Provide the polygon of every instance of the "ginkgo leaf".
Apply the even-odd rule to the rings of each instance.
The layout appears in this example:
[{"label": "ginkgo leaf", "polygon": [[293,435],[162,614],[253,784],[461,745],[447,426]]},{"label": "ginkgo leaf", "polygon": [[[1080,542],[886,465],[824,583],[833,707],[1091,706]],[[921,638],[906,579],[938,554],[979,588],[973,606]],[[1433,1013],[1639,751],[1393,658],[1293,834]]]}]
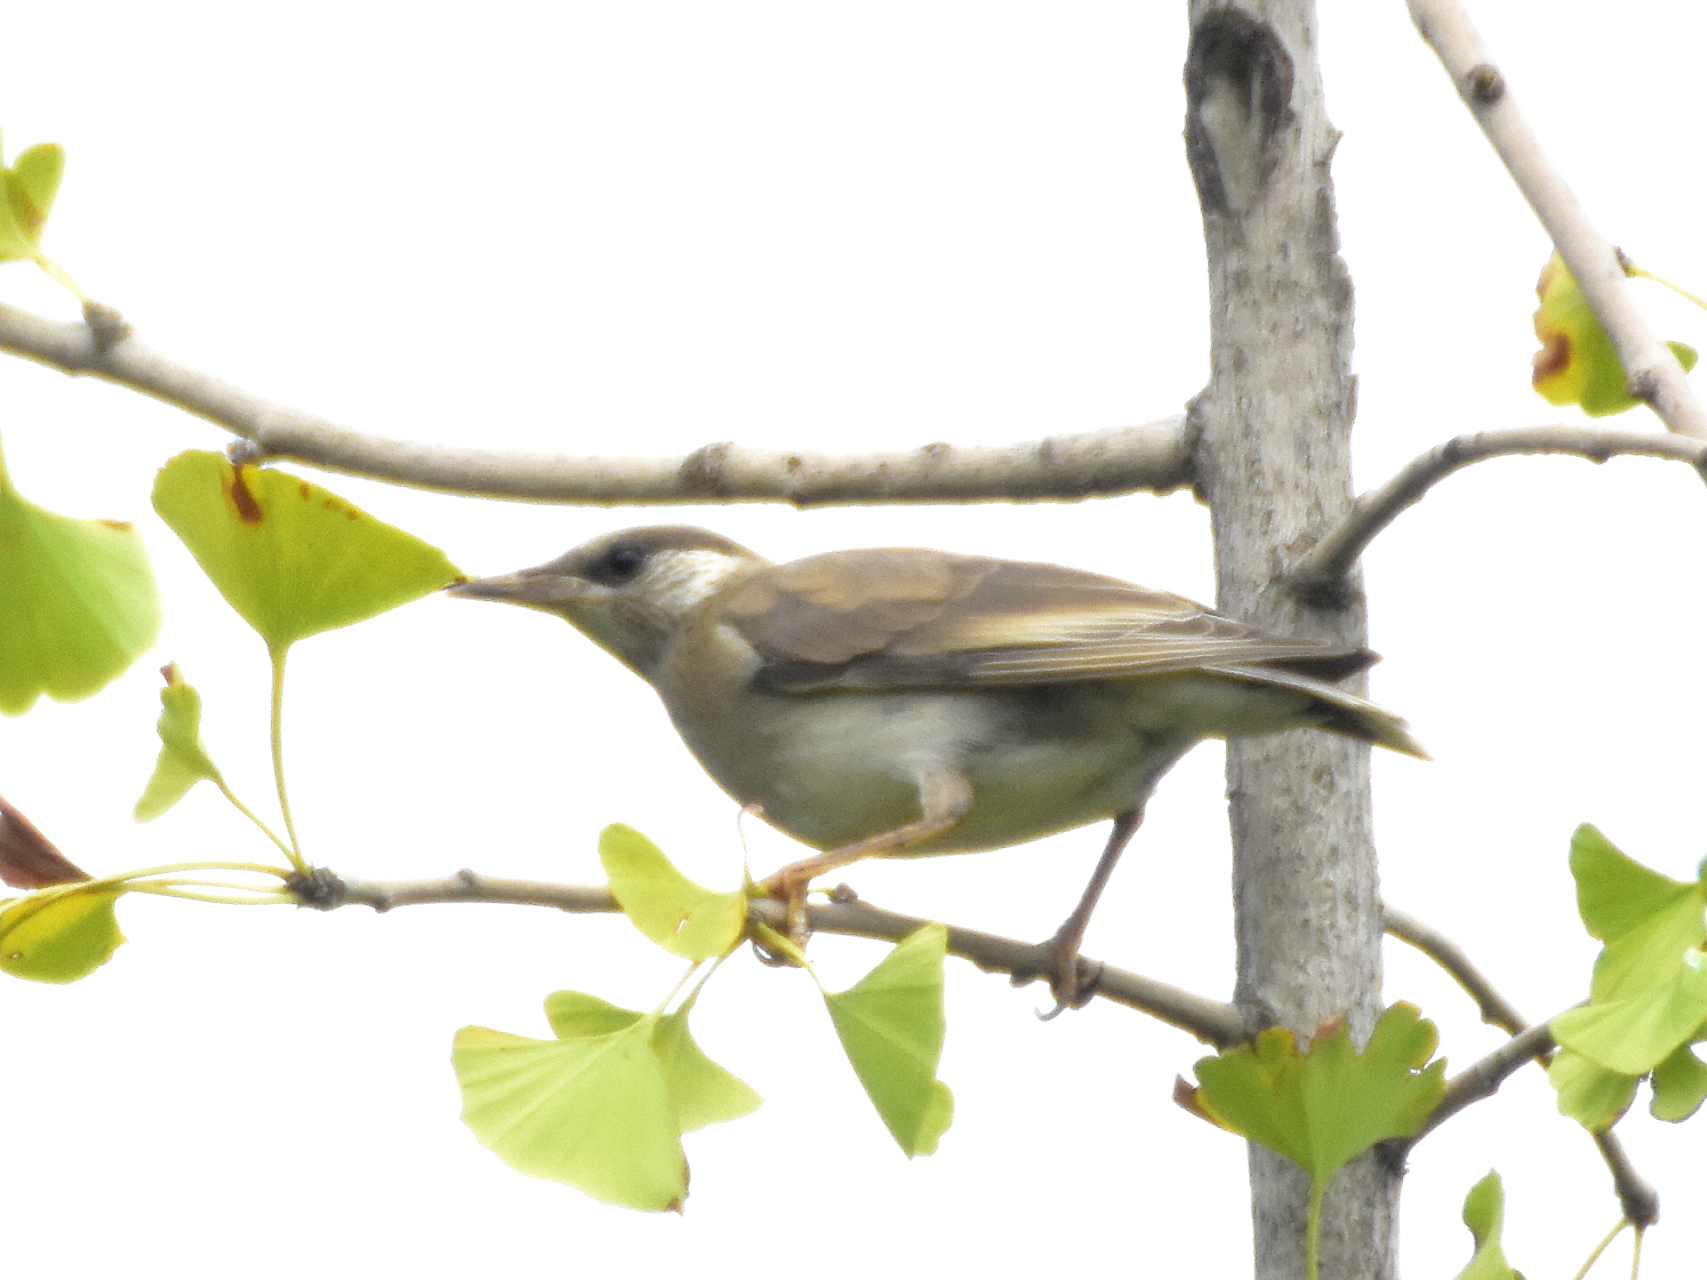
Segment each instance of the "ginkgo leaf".
[{"label": "ginkgo leaf", "polygon": [[1644,1075],[1696,1036],[1707,1022],[1707,955],[1691,948],[1663,979],[1621,999],[1601,1000],[1558,1014],[1549,1024],[1556,1042],[1609,1070],[1635,1076]]},{"label": "ginkgo leaf", "polygon": [[43,143],[25,149],[9,168],[0,168],[0,185],[4,185],[0,204],[0,261],[36,258],[38,254],[43,231],[61,182],[64,166],[64,151],[59,145]]},{"label": "ginkgo leaf", "polygon": [[1572,835],[1570,869],[1576,883],[1579,912],[1589,933],[1606,944],[1595,963],[1591,994],[1596,1001],[1621,999],[1668,980],[1682,964],[1687,951],[1707,943],[1707,888],[1700,881],[1680,882],[1647,868],[1621,852],[1595,828],[1585,823]]},{"label": "ginkgo leaf", "polygon": [[68,983],[83,978],[105,963],[125,940],[118,927],[113,905],[124,889],[108,885],[87,889],[52,889],[12,901],[0,909],[0,969],[17,977],[49,983]]},{"label": "ginkgo leaf", "polygon": [[762,1105],[762,1099],[751,1087],[705,1055],[689,1032],[686,1009],[659,1018],[652,1044],[665,1075],[680,1131],[686,1133],[747,1115]]},{"label": "ginkgo leaf", "polygon": [[1609,1127],[1627,1110],[1634,1098],[1641,1076],[1611,1071],[1568,1049],[1559,1049],[1548,1066],[1549,1081],[1556,1090],[1558,1111],[1577,1121],[1592,1132],[1599,1132]]},{"label": "ginkgo leaf", "polygon": [[1675,1123],[1689,1118],[1707,1099],[1707,1067],[1686,1044],[1680,1046],[1652,1070],[1651,1081],[1653,1095],[1650,1111],[1656,1119]]},{"label": "ginkgo leaf", "polygon": [[156,728],[162,744],[153,773],[134,809],[134,820],[145,823],[166,812],[200,780],[221,781],[220,772],[207,752],[200,735],[201,698],[198,692],[184,681],[176,662],[161,669],[167,683],[161,692],[162,711]]},{"label": "ginkgo leaf", "polygon": [[932,1153],[953,1119],[953,1093],[935,1077],[947,1029],[943,1005],[943,967],[947,941],[947,929],[935,924],[920,928],[897,945],[885,959],[853,987],[843,993],[825,993],[826,1004],[851,1065],[893,1137],[909,1157]]},{"label": "ginkgo leaf", "polygon": [[[1534,316],[1534,331],[1544,346],[1533,358],[1533,388],[1553,405],[1579,404],[1589,416],[1604,416],[1628,410],[1640,402],[1627,391],[1628,375],[1601,324],[1560,256],[1556,252],[1544,267],[1536,288],[1540,304]],[[1682,343],[1667,343],[1685,371],[1694,367],[1698,353]]]},{"label": "ginkgo leaf", "polygon": [[354,623],[415,600],[462,576],[438,549],[372,516],[316,484],[272,468],[233,465],[220,454],[190,450],[168,461],[156,478],[152,499],[157,512],[183,541],[226,600],[261,635],[274,655],[307,636]]},{"label": "ginkgo leaf", "polygon": [[62,702],[89,696],[114,679],[155,642],[161,619],[155,584],[140,537],[128,523],[72,518],[44,510],[23,498],[15,489],[0,456],[0,712],[15,716],[28,710],[42,693]]},{"label": "ginkgo leaf", "polygon": [[615,823],[605,828],[599,839],[599,853],[614,897],[632,923],[649,939],[677,955],[692,960],[710,959],[727,953],[739,942],[745,928],[747,901],[740,891],[721,893],[704,888],[684,876],[650,840],[631,827]]},{"label": "ginkgo leaf", "polygon": [[1445,1059],[1429,1060],[1439,1041],[1434,1027],[1411,1005],[1401,1001],[1382,1014],[1363,1052],[1355,1052],[1343,1021],[1324,1026],[1302,1052],[1287,1028],[1270,1028],[1252,1041],[1197,1062],[1196,1107],[1217,1123],[1293,1160],[1324,1186],[1345,1163],[1382,1140],[1414,1136],[1432,1113],[1444,1089]]},{"label": "ginkgo leaf", "polygon": [[1503,1186],[1497,1172],[1491,1172],[1473,1186],[1463,1203],[1462,1218],[1475,1240],[1476,1250],[1471,1261],[1454,1280],[1522,1280],[1522,1276],[1510,1266],[1503,1252],[1502,1241],[1504,1202]]},{"label": "ginkgo leaf", "polygon": [[626,1028],[603,1035],[540,1041],[479,1027],[464,1027],[454,1038],[453,1065],[463,1093],[463,1119],[479,1140],[513,1168],[530,1175],[566,1183],[597,1199],[632,1208],[656,1211],[681,1208],[687,1189],[687,1168],[666,1075],[652,1046],[655,1019],[639,1018]]}]

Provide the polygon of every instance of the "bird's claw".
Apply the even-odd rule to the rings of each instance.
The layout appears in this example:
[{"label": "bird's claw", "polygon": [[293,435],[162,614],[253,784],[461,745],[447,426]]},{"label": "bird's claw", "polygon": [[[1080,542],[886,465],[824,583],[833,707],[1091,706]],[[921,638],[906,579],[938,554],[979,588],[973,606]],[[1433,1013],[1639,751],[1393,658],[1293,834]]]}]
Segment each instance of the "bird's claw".
[{"label": "bird's claw", "polygon": [[1079,954],[1077,945],[1059,933],[1038,948],[1040,962],[1035,968],[1027,967],[1013,972],[1013,985],[1023,985],[1041,978],[1048,981],[1054,1005],[1050,1010],[1036,1012],[1040,1021],[1050,1021],[1069,1009],[1082,1008],[1095,995],[1102,968],[1101,962],[1087,960]]}]

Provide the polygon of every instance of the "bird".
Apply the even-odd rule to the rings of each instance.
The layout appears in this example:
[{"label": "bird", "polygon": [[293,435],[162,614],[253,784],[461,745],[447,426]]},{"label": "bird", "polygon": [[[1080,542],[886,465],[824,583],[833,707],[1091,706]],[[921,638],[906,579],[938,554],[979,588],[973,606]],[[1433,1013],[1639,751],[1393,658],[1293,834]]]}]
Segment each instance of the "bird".
[{"label": "bird", "polygon": [[1404,721],[1338,684],[1378,659],[1362,647],[1271,634],[1180,597],[1073,568],[912,548],[840,550],[777,564],[714,532],[689,526],[652,526],[607,533],[535,568],[453,584],[455,596],[511,603],[559,615],[653,686],[687,747],[724,792],[788,835],[818,851],[760,882],[763,891],[788,901],[791,930],[803,942],[808,882],[864,858],[975,852],[1010,846],[1101,820],[1114,822],[1092,880],[1049,945],[1044,971],[1059,1010],[1088,1001],[1095,978],[1082,972],[1078,951],[1093,909],[1158,780],[1198,741],[1314,728],[1426,759]]}]

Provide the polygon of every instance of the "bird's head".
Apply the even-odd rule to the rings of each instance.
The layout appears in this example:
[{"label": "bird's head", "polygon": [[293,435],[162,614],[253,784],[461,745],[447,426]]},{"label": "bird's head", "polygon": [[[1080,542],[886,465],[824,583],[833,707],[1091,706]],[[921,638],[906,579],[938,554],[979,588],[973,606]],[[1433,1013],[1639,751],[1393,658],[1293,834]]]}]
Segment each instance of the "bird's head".
[{"label": "bird's head", "polygon": [[449,587],[450,595],[503,601],[558,614],[641,675],[649,678],[670,640],[703,601],[731,581],[770,563],[747,549],[711,531],[687,526],[659,526],[625,530],[600,536],[543,565],[509,574],[474,580]]}]

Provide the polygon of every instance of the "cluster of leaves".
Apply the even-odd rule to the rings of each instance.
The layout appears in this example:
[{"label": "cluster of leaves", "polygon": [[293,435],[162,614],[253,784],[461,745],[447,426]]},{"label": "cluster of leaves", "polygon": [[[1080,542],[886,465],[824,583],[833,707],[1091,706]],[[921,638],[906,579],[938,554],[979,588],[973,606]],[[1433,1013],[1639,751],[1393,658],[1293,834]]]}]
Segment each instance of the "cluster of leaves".
[{"label": "cluster of leaves", "polygon": [[[155,509],[191,551],[220,592],[263,638],[274,665],[274,749],[284,807],[278,731],[285,654],[300,639],[378,614],[452,582],[460,575],[442,553],[298,476],[231,463],[219,454],[190,451],[167,462],[153,489]],[[162,815],[198,781],[209,780],[285,854],[291,866],[225,862],[182,864],[91,880],[8,805],[0,829],[0,879],[35,892],[0,905],[0,970],[39,981],[73,982],[107,961],[122,941],[113,905],[127,891],[235,901],[291,901],[286,885],[307,866],[294,842],[281,840],[231,793],[200,736],[200,696],[169,663],[158,726],[162,745],[156,767],[135,809],[139,822]],[[154,642],[161,620],[154,580],[139,539],[129,524],[71,518],[46,511],[20,497],[0,464],[0,707],[17,715],[44,694],[61,700],[89,695],[119,675]]]},{"label": "cluster of leaves", "polygon": [[[670,1013],[674,992],[651,1013],[619,1008],[585,992],[561,991],[546,998],[545,1013],[556,1040],[538,1040],[480,1027],[465,1027],[455,1037],[452,1061],[463,1091],[463,1120],[492,1151],[523,1173],[565,1182],[600,1200],[643,1210],[680,1210],[689,1177],[680,1139],[689,1131],[751,1113],[761,1101],[747,1085],[705,1056],[689,1034],[687,1018],[715,967],[749,936],[748,889],[717,893],[691,881],[650,841],[634,829],[614,824],[601,835],[600,854],[617,904],[643,935],[691,964],[677,992],[704,969],[699,982]],[[936,1077],[946,1029],[942,998],[946,929],[931,924],[906,937],[865,978],[843,993],[820,990],[838,1036],[856,1074],[895,1140],[909,1156],[932,1153],[952,1118],[952,1094]],[[810,967],[787,940],[761,929],[765,945]]]},{"label": "cluster of leaves", "polygon": [[1707,1067],[1690,1048],[1707,1035],[1707,862],[1693,881],[1676,881],[1637,863],[1617,849],[1595,828],[1584,824],[1573,836],[1569,863],[1576,882],[1579,913],[1589,933],[1604,944],[1594,965],[1589,1003],[1552,1018],[1550,1028],[1560,1048],[1549,1069],[1561,1110],[1592,1130],[1607,1129],[1631,1105],[1640,1081],[1648,1078],[1652,1091],[1651,1112],[1658,1119],[1675,1122],[1689,1118],[1707,1098]]}]

